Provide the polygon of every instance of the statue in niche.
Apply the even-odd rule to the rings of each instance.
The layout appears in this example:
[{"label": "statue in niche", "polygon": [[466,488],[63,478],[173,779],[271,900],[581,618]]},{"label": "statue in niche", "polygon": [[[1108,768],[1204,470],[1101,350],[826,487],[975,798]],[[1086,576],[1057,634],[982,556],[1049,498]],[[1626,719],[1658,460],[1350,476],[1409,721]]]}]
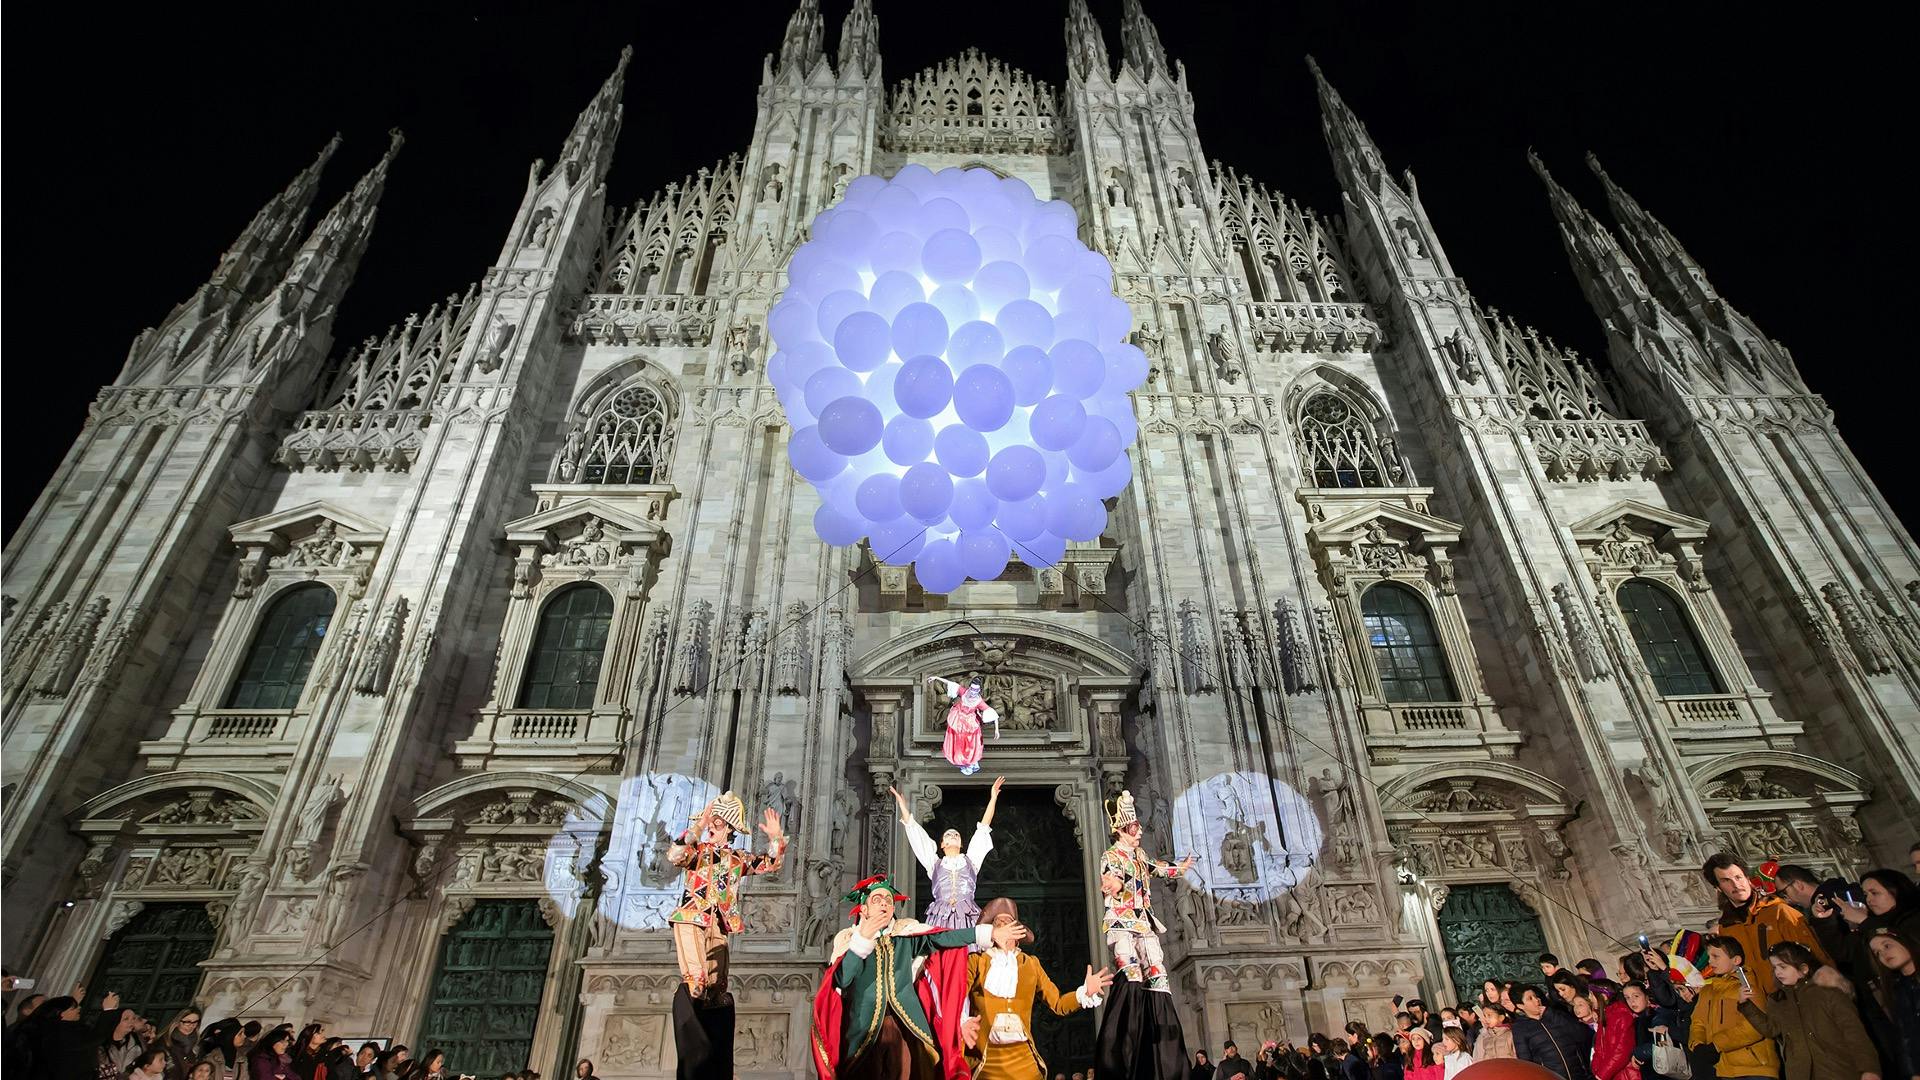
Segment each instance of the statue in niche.
[{"label": "statue in niche", "polygon": [[541,208],[536,214],[529,231],[526,247],[533,249],[545,250],[550,243],[555,224],[556,215],[552,208]]},{"label": "statue in niche", "polygon": [[321,518],[308,538],[292,545],[286,554],[274,561],[283,566],[291,568],[315,567],[320,568],[343,566],[350,560],[352,555],[351,545],[337,536],[338,526],[331,518]]}]

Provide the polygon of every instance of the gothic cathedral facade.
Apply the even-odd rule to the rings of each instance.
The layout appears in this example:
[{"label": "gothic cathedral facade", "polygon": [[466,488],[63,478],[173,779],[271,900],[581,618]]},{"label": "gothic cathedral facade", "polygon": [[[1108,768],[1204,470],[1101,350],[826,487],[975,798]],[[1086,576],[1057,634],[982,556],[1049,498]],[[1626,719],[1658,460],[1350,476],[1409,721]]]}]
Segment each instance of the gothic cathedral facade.
[{"label": "gothic cathedral facade", "polygon": [[[669,1076],[673,960],[663,920],[678,891],[661,849],[718,789],[781,812],[794,845],[779,873],[749,882],[733,968],[740,1076],[808,1076],[806,1005],[850,881],[912,866],[886,790],[896,786],[924,818],[977,799],[996,773],[1030,796],[999,857],[1065,849],[1049,870],[1090,882],[1107,839],[1105,801],[1130,788],[1156,853],[1202,857],[1193,879],[1157,896],[1190,1040],[1206,1047],[1389,1022],[1395,993],[1452,1001],[1540,947],[1611,960],[1639,930],[1705,921],[1715,905],[1697,867],[1715,849],[1851,873],[1902,859],[1920,811],[1920,555],[1784,348],[1721,296],[1671,233],[1603,172],[1612,223],[1589,214],[1535,161],[1580,284],[1606,330],[1610,376],[1469,292],[1418,194],[1315,66],[1340,205],[1319,214],[1205,157],[1186,80],[1137,0],[1126,0],[1117,57],[1082,0],[1070,0],[1059,88],[970,50],[888,87],[870,0],[855,0],[831,52],[816,0],[802,0],[765,67],[748,147],[629,208],[606,204],[626,57],[528,186],[496,261],[473,286],[357,348],[335,349],[330,319],[356,272],[399,141],[309,232],[304,225],[326,154],[259,213],[199,291],[141,337],[5,553],[5,952],[53,987],[105,972],[153,1009],[170,1002],[453,1048],[461,1070],[569,1072],[576,1052],[609,1078]],[[1142,433],[1106,535],[1047,566],[929,596],[909,572],[813,538],[814,491],[787,464],[784,421],[765,377],[765,317],[808,222],[857,176],[912,164],[989,168],[1075,206],[1085,242],[1110,257],[1153,371],[1134,399]],[[928,676],[981,675],[1004,720],[978,777],[945,766]],[[1052,930],[1098,956],[1095,902]]]}]

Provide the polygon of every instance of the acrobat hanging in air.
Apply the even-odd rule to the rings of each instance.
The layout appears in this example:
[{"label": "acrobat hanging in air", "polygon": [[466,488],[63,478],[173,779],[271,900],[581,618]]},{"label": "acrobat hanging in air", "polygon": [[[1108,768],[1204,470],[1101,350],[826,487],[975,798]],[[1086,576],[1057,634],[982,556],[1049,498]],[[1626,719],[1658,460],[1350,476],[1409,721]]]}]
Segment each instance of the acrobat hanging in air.
[{"label": "acrobat hanging in air", "polygon": [[983,753],[983,724],[994,724],[997,740],[999,736],[999,715],[982,697],[983,682],[979,677],[974,677],[963,687],[960,683],[930,675],[928,681],[943,685],[953,701],[947,714],[943,750],[944,756],[966,776],[978,771]]}]

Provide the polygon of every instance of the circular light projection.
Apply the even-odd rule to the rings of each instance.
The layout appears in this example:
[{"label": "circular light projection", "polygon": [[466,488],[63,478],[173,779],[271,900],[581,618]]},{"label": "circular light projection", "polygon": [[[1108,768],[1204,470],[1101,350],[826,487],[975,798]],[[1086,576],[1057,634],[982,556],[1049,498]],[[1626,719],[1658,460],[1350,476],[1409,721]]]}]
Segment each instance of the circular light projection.
[{"label": "circular light projection", "polygon": [[1254,772],[1217,773],[1179,794],[1171,810],[1176,851],[1155,851],[1154,856],[1171,862],[1188,855],[1198,856],[1187,880],[1228,903],[1253,904],[1273,901],[1305,879],[1325,840],[1323,825],[1310,800],[1289,785]]},{"label": "circular light projection", "polygon": [[997,578],[1014,553],[1030,565],[1053,565],[1070,541],[1096,540],[1107,525],[1104,500],[1118,494],[1132,477],[1127,448],[1138,434],[1129,393],[1145,381],[1148,366],[1139,349],[1125,342],[1132,315],[1112,291],[1112,266],[1077,240],[1075,212],[1064,201],[1041,202],[1026,183],[981,169],[932,171],[910,164],[890,180],[868,175],[853,181],[840,204],[820,213],[788,265],[789,286],[767,317],[777,350],[767,369],[794,431],[788,447],[793,466],[823,497],[814,525],[821,540],[839,547],[868,538],[876,559],[912,566],[927,592],[947,593],[965,581]]}]

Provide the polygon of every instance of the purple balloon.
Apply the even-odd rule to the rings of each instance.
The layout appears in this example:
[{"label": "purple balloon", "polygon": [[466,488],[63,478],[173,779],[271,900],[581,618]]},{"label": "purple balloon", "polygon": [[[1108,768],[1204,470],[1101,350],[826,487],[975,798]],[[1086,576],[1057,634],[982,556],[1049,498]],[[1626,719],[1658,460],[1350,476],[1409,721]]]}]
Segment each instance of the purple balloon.
[{"label": "purple balloon", "polygon": [[847,466],[846,458],[828,448],[822,439],[817,425],[800,428],[790,439],[788,448],[790,460],[802,477],[817,485],[841,473]]},{"label": "purple balloon", "polygon": [[950,513],[953,522],[963,530],[981,529],[991,523],[997,511],[998,501],[991,493],[986,482],[979,478],[970,478],[956,482]]},{"label": "purple balloon", "polygon": [[963,529],[957,545],[961,570],[976,581],[989,581],[997,578],[1005,568],[1011,549],[1008,538],[990,526],[977,529]]},{"label": "purple balloon", "polygon": [[985,437],[961,424],[953,424],[937,432],[935,439],[935,454],[938,462],[956,477],[969,477],[978,475],[986,468],[989,458],[989,450]]},{"label": "purple balloon", "polygon": [[900,478],[891,473],[881,472],[870,476],[861,482],[856,492],[856,507],[867,522],[887,522],[899,517],[903,514],[900,490]]},{"label": "purple balloon", "polygon": [[874,404],[859,396],[846,396],[833,401],[820,411],[818,429],[825,444],[835,452],[850,457],[866,453],[879,444],[883,431],[883,416]]},{"label": "purple balloon", "polygon": [[903,413],[910,417],[925,419],[938,415],[944,410],[952,399],[954,383],[953,374],[946,361],[936,356],[920,355],[906,361],[894,382],[894,393],[896,401]]},{"label": "purple balloon", "polygon": [[1014,501],[1003,500],[999,502],[994,523],[999,530],[1011,539],[1018,540],[1030,539],[1044,530],[1046,521],[1046,510],[1044,497],[1036,494],[1030,498]]},{"label": "purple balloon", "polygon": [[930,423],[923,419],[904,415],[895,417],[886,424],[881,444],[889,460],[898,465],[911,466],[925,461],[932,452],[934,441],[934,432]]},{"label": "purple balloon", "polygon": [[923,524],[910,516],[903,516],[875,527],[870,538],[870,547],[876,559],[886,565],[903,566],[911,563],[923,548],[927,540],[927,532]]},{"label": "purple balloon", "polygon": [[1015,545],[1014,550],[1029,565],[1037,567],[1050,567],[1058,564],[1064,555],[1066,544],[1065,540],[1050,532],[1042,532],[1030,539],[1024,540]]},{"label": "purple balloon", "polygon": [[989,364],[975,364],[961,372],[954,384],[953,401],[955,412],[969,428],[982,433],[996,430],[1006,424],[1014,407],[1014,389],[1011,381],[1005,372]]},{"label": "purple balloon", "polygon": [[902,477],[899,492],[902,506],[906,513],[923,522],[931,524],[939,521],[947,515],[954,493],[953,479],[945,468],[931,462],[924,462],[910,467]]},{"label": "purple balloon", "polygon": [[864,534],[862,523],[840,513],[829,506],[823,505],[816,510],[813,520],[815,530],[822,540],[833,546],[849,546],[858,542]]},{"label": "purple balloon", "polygon": [[1040,489],[1046,478],[1046,460],[1040,452],[1029,446],[1016,445],[1004,448],[992,457],[987,469],[986,480],[988,488],[998,499],[1015,502],[1029,499]]},{"label": "purple balloon", "polygon": [[1077,398],[1061,394],[1053,394],[1034,407],[1030,422],[1031,435],[1036,446],[1049,451],[1064,451],[1076,443],[1084,432],[1087,421],[1086,409]]}]

